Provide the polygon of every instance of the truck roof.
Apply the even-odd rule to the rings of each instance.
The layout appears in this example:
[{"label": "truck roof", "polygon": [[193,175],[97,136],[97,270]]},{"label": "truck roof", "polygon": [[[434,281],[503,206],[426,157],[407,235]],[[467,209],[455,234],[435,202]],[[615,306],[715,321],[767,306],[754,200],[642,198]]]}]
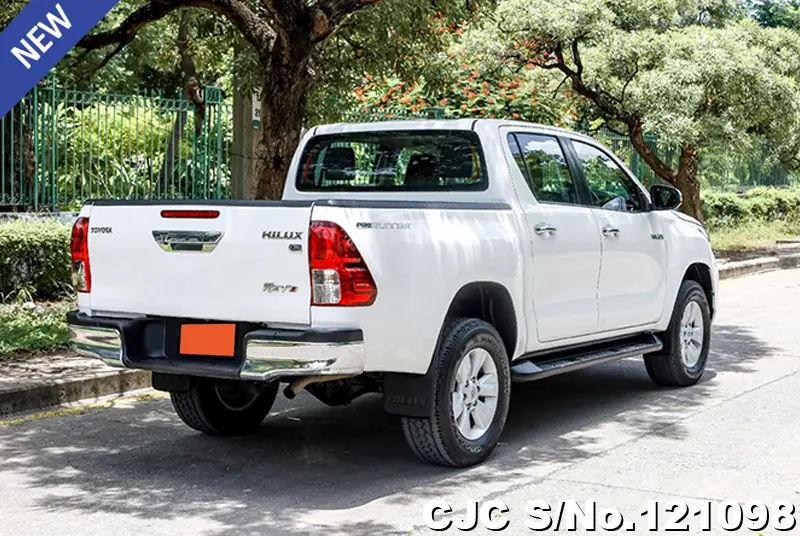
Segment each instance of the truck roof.
[{"label": "truck roof", "polygon": [[321,125],[312,128],[312,135],[323,135],[353,132],[378,131],[431,130],[476,130],[482,127],[490,127],[512,126],[534,128],[574,137],[592,139],[589,137],[577,132],[551,126],[521,121],[498,119],[423,119],[419,120],[394,120],[374,122],[346,123],[340,123]]}]

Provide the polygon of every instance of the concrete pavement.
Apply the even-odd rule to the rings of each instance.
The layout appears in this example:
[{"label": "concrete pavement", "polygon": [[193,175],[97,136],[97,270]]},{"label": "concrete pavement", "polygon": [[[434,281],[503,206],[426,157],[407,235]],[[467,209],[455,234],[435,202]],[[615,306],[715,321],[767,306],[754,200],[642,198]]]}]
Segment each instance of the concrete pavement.
[{"label": "concrete pavement", "polygon": [[[0,427],[0,535],[165,535],[334,534],[338,535],[433,534],[422,522],[422,504],[433,498],[446,498],[460,515],[469,500],[501,499],[509,505],[507,534],[528,534],[524,506],[529,500],[596,499],[600,506],[618,508],[645,533],[637,515],[649,500],[688,500],[694,507],[705,501],[800,501],[800,345],[800,270],[785,270],[723,282],[709,370],[699,386],[680,390],[660,389],[649,381],[640,360],[629,360],[531,384],[515,385],[507,430],[494,456],[481,467],[458,471],[427,466],[417,461],[405,446],[398,420],[383,414],[378,396],[366,397],[345,408],[327,408],[306,394],[291,402],[281,400],[258,435],[234,439],[208,438],[194,433],[177,421],[166,398],[122,401],[110,407]],[[714,518],[712,533],[721,533]]]}]

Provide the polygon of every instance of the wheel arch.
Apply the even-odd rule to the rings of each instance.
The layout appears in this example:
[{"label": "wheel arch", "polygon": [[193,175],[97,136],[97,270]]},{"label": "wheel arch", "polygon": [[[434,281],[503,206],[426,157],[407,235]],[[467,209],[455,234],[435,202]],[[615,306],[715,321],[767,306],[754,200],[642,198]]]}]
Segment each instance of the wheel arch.
[{"label": "wheel arch", "polygon": [[687,267],[681,280],[681,284],[685,281],[690,280],[697,282],[703,289],[710,307],[711,317],[714,318],[715,308],[715,300],[712,274],[711,267],[704,263],[700,262],[695,262]]},{"label": "wheel arch", "polygon": [[446,313],[439,331],[440,335],[448,318],[456,317],[477,318],[485,321],[493,326],[499,333],[506,349],[509,360],[513,359],[519,339],[519,332],[515,306],[511,294],[505,286],[499,283],[490,281],[477,281],[463,285],[455,294]]}]

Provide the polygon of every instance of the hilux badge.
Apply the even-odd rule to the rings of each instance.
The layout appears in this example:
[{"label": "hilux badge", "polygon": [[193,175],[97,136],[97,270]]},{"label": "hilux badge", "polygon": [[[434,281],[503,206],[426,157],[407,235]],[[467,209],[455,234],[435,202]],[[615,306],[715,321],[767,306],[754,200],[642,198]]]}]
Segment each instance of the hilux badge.
[{"label": "hilux badge", "polygon": [[262,234],[262,239],[298,240],[301,239],[303,232],[287,231],[264,231]]}]

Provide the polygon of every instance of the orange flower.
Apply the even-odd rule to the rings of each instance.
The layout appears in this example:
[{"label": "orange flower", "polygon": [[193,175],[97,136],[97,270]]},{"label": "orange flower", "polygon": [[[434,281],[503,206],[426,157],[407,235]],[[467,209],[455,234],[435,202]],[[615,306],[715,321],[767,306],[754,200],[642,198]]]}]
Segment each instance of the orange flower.
[{"label": "orange flower", "polygon": [[490,104],[494,104],[495,101],[494,101],[493,97],[489,97],[487,100],[488,103]]},{"label": "orange flower", "polygon": [[442,106],[446,106],[448,103],[448,99],[446,98],[439,100],[439,104]]},{"label": "orange flower", "polygon": [[519,119],[520,118],[520,114],[516,113],[512,113],[512,117],[515,119]]},{"label": "orange flower", "polygon": [[410,97],[403,97],[400,101],[401,104],[408,104],[410,101]]},{"label": "orange flower", "polygon": [[384,103],[388,102],[389,98],[387,95],[385,95],[381,98],[381,102]]},{"label": "orange flower", "polygon": [[489,90],[486,88],[485,87],[482,91],[483,94],[488,96],[489,94]]},{"label": "orange flower", "polygon": [[475,99],[477,96],[477,94],[471,91],[469,91],[467,97],[470,99]]}]

